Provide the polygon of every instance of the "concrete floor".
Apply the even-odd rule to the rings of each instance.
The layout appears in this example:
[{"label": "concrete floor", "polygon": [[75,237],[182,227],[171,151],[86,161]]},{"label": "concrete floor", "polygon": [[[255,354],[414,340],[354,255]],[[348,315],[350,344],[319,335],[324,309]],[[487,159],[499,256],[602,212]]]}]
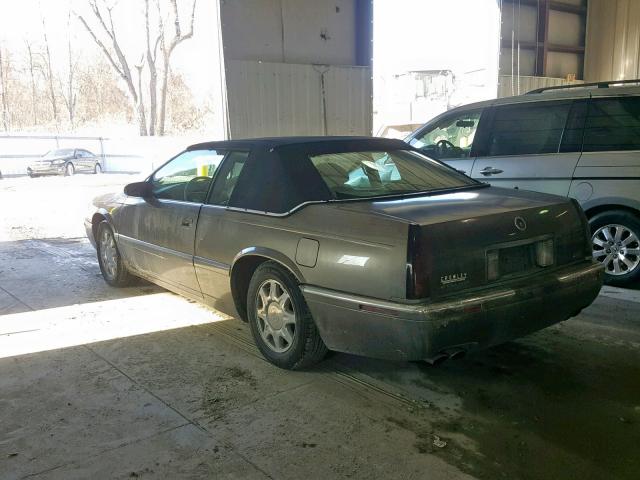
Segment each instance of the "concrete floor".
[{"label": "concrete floor", "polygon": [[81,215],[90,196],[127,181],[127,177],[107,176],[0,180],[0,479],[34,478],[299,478],[558,479],[640,479],[640,291],[606,288],[594,304],[577,318],[514,342],[433,368],[421,363],[392,363],[336,353],[312,372],[282,372],[261,359],[245,325],[148,284],[120,290],[108,287],[101,279],[91,246],[81,236]]}]

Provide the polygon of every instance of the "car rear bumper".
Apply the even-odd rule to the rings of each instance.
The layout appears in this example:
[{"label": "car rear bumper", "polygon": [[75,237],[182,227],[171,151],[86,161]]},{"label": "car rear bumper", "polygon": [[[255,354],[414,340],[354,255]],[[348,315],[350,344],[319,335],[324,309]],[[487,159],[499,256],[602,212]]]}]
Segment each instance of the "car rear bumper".
[{"label": "car rear bumper", "polygon": [[574,316],[593,302],[602,287],[603,270],[600,264],[585,261],[544,275],[523,279],[508,286],[498,286],[434,303],[407,304],[369,299],[311,286],[302,286],[303,293],[323,340],[329,349],[374,357],[404,360],[420,360],[433,358],[442,353],[485,348],[531,333]]}]

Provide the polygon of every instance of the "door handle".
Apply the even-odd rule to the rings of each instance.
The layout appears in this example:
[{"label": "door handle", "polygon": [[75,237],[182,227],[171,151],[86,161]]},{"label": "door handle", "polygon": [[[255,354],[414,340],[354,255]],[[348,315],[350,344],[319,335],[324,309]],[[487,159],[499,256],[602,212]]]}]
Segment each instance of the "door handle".
[{"label": "door handle", "polygon": [[193,219],[191,218],[183,218],[181,222],[181,225],[185,227],[190,227],[193,223]]},{"label": "door handle", "polygon": [[488,176],[490,175],[503,173],[503,170],[488,166],[483,169],[479,172],[483,175]]}]

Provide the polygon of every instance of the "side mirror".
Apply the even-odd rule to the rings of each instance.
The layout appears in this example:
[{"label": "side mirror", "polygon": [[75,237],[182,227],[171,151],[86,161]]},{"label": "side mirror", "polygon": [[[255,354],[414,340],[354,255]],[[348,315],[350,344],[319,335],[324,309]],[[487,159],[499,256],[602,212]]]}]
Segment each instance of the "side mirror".
[{"label": "side mirror", "polygon": [[124,187],[124,191],[125,195],[133,197],[144,198],[148,198],[152,196],[152,191],[150,182],[142,181],[144,182],[136,182],[128,184]]}]

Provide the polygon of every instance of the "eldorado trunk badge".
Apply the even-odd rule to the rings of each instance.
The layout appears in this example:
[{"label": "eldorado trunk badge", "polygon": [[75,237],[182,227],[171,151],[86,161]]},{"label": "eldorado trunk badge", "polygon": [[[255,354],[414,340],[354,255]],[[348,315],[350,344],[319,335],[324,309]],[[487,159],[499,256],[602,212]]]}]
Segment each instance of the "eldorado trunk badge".
[{"label": "eldorado trunk badge", "polygon": [[527,228],[527,224],[523,217],[518,216],[514,218],[514,223],[517,229],[521,231],[525,231]]},{"label": "eldorado trunk badge", "polygon": [[445,275],[440,277],[440,282],[442,286],[454,283],[463,282],[467,280],[467,274],[466,272],[462,272],[460,273]]}]

